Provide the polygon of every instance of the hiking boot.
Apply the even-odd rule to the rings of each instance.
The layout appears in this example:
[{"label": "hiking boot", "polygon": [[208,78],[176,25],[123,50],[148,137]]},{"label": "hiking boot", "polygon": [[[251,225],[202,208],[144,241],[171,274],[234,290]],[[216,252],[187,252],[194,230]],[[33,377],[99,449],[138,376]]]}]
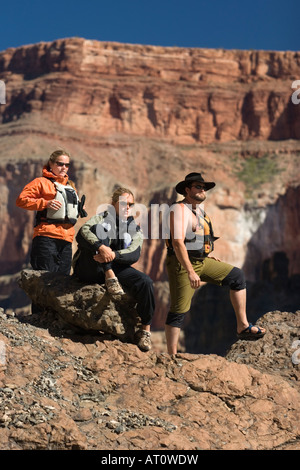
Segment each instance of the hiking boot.
[{"label": "hiking boot", "polygon": [[105,281],[105,283],[108,293],[110,293],[112,295],[124,295],[125,293],[122,288],[117,278],[116,277],[114,278],[110,278]]},{"label": "hiking boot", "polygon": [[151,333],[147,331],[143,330],[138,330],[138,332],[136,334],[136,343],[139,348],[143,351],[149,351],[151,348]]}]

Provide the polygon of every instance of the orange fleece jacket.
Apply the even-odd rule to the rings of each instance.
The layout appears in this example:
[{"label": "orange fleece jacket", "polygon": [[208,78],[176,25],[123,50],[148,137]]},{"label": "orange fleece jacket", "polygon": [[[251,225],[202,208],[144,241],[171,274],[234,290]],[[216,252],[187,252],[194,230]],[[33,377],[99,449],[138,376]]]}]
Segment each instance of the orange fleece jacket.
[{"label": "orange fleece jacket", "polygon": [[[45,209],[48,201],[54,199],[56,192],[53,182],[46,178],[51,178],[60,183],[66,185],[68,180],[68,176],[63,177],[55,175],[44,167],[43,170],[43,177],[36,178],[25,186],[16,201],[16,205],[21,208],[34,211],[41,211]],[[33,238],[37,236],[46,236],[52,238],[62,239],[72,243],[75,233],[74,225],[68,224],[52,224],[41,222],[38,226],[34,227]]]}]

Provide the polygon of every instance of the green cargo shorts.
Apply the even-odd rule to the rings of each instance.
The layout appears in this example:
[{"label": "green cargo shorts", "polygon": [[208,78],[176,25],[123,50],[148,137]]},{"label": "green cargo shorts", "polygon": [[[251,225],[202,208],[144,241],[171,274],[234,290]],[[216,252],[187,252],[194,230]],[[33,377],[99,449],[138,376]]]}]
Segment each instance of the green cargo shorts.
[{"label": "green cargo shorts", "polygon": [[[170,292],[170,312],[175,313],[186,313],[190,310],[191,300],[196,290],[191,287],[187,272],[186,271],[177,259],[175,255],[168,255],[166,261],[166,266],[169,280]],[[193,260],[192,262],[193,268],[203,282],[210,283],[221,286],[223,281],[233,268],[233,266],[224,262],[218,261],[208,257],[201,260]]]}]

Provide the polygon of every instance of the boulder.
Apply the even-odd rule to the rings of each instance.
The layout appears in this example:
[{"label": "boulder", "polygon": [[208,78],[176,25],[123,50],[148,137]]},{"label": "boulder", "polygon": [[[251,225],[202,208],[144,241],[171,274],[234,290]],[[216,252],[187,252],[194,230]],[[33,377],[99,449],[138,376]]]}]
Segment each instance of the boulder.
[{"label": "boulder", "polygon": [[258,324],[263,327],[266,328],[267,332],[262,341],[258,340],[249,342],[245,341],[238,341],[232,345],[226,355],[226,359],[233,362],[245,364],[249,366],[254,367],[262,372],[269,371],[267,373],[278,374],[295,385],[299,386],[300,376],[299,363],[300,365],[300,310],[293,312],[270,311],[259,320]]},{"label": "boulder", "polygon": [[135,332],[138,326],[140,321],[135,308],[136,302],[127,295],[122,296],[118,295],[113,296],[109,294],[103,285],[97,284],[84,284],[74,277],[61,274],[26,269],[21,272],[19,285],[26,293],[33,303],[41,307],[41,312],[46,310],[49,315],[55,313],[63,320],[71,325],[78,327],[84,330],[101,332],[110,334],[123,341],[133,341]]}]

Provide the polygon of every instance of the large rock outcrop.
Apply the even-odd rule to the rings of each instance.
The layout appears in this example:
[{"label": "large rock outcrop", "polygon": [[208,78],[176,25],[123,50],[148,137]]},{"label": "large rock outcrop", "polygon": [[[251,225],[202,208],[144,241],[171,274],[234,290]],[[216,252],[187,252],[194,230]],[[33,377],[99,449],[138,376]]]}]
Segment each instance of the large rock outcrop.
[{"label": "large rock outcrop", "polygon": [[[179,354],[175,360],[157,349],[143,354],[135,345],[110,339],[99,334],[81,334],[64,329],[54,321],[50,327],[30,321],[30,317],[21,319],[6,316],[2,311],[0,317],[0,450],[147,450],[174,451],[191,450],[195,455],[198,450],[299,450],[300,420],[299,362],[293,354],[297,353],[289,335],[298,324],[294,314],[275,312],[277,320],[272,322],[272,312],[264,320],[269,333],[261,340],[250,343],[237,342],[230,359],[212,355]],[[249,357],[254,353],[256,361],[249,365]],[[288,342],[282,348],[283,336]],[[283,331],[282,324],[289,324]]]},{"label": "large rock outcrop", "polygon": [[140,320],[135,309],[136,302],[125,295],[119,295],[113,296],[108,293],[104,285],[95,284],[87,285],[81,283],[74,277],[64,275],[45,271],[23,270],[20,277],[19,284],[34,304],[38,305],[42,311],[49,310],[71,325],[76,326],[86,331],[90,331],[107,333],[125,341],[133,341],[135,332],[139,324]]},{"label": "large rock outcrop", "polygon": [[263,341],[246,342],[238,341],[231,346],[226,356],[227,360],[248,365],[257,369],[264,373],[266,371],[273,374],[279,374],[284,378],[295,384],[298,388],[300,384],[300,371],[299,367],[300,361],[300,310],[294,313],[277,311],[269,312],[262,317],[259,322],[261,326],[266,328],[268,332],[267,335]]}]

